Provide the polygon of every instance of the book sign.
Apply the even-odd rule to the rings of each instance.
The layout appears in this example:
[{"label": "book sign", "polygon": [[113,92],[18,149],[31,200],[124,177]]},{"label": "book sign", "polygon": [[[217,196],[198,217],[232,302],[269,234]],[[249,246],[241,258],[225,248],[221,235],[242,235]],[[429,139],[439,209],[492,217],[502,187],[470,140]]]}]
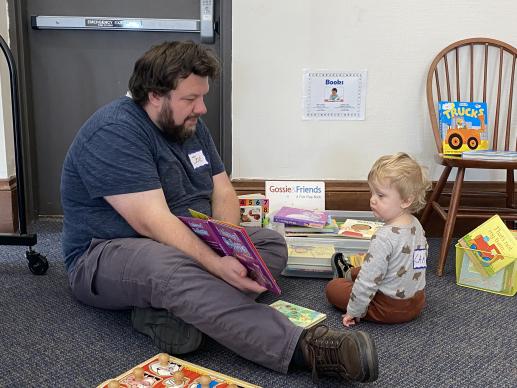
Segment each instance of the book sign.
[{"label": "book sign", "polygon": [[303,120],[365,120],[365,105],[367,70],[355,71],[305,70],[303,80]]},{"label": "book sign", "polygon": [[325,210],[325,183],[318,181],[266,181],[265,190],[265,194],[269,201],[269,209],[271,215],[282,207],[287,206],[312,210]]}]

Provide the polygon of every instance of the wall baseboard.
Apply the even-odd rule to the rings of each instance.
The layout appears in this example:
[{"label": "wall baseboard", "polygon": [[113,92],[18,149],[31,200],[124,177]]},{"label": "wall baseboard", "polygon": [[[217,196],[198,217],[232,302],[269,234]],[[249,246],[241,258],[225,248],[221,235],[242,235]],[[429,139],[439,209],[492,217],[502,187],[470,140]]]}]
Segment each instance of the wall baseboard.
[{"label": "wall baseboard", "polygon": [[[325,181],[325,201],[327,209],[338,210],[350,210],[359,211],[370,210],[369,205],[369,200],[370,194],[368,185],[366,181],[333,181]],[[234,179],[232,183],[238,195],[256,193],[265,193],[265,180]],[[505,192],[505,182],[481,182],[464,182],[464,192],[478,191],[483,192]],[[480,224],[480,219],[457,219],[454,232],[454,237],[461,237]],[[499,206],[504,206],[501,198],[501,204],[494,204],[493,198],[481,195],[469,197],[465,197],[462,201],[462,205],[473,206],[484,206],[488,207]],[[431,219],[426,227],[426,234],[430,237],[442,237],[444,224],[440,217],[431,217]],[[446,184],[444,191],[450,193],[452,189],[453,181]]]},{"label": "wall baseboard", "polygon": [[17,195],[16,177],[12,177],[5,179],[0,179],[0,233],[12,233],[18,231],[18,218]]}]

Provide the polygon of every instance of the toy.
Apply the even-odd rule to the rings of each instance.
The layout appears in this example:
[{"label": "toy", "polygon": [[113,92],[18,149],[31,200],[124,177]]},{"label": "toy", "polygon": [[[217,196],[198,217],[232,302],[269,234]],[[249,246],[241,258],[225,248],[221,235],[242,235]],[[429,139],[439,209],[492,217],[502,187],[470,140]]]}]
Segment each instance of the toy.
[{"label": "toy", "polygon": [[134,368],[113,379],[108,380],[99,385],[97,388],[137,388],[152,387],[183,388],[260,388],[260,387],[203,367],[171,356],[165,353],[161,353],[138,365]]}]

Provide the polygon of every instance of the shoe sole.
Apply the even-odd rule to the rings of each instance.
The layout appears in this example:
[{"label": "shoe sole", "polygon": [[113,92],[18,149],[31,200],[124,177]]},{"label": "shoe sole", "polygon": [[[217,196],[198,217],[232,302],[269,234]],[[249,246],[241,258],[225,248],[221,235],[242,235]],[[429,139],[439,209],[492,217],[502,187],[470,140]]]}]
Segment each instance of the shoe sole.
[{"label": "shoe sole", "polygon": [[182,354],[189,353],[198,349],[204,343],[204,334],[193,326],[185,322],[164,310],[155,310],[151,308],[134,308],[131,315],[131,321],[133,328],[137,331],[150,337],[155,345],[162,351],[171,354]]},{"label": "shoe sole", "polygon": [[334,277],[335,278],[343,278],[344,274],[338,264],[338,261],[343,260],[343,254],[339,252],[337,252],[332,256],[331,261],[331,265]]},{"label": "shoe sole", "polygon": [[368,350],[361,354],[362,369],[366,372],[364,377],[360,382],[372,382],[378,379],[378,356],[376,348],[372,338],[368,333],[360,331],[356,331],[358,344],[358,348]]}]

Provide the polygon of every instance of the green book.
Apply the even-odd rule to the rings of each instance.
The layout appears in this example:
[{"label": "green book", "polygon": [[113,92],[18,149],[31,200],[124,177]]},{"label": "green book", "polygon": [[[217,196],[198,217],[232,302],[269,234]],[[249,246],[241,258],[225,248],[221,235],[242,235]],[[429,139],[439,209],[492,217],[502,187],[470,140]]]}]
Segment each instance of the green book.
[{"label": "green book", "polygon": [[281,300],[279,300],[269,305],[276,309],[280,312],[288,317],[290,321],[296,325],[307,329],[326,319],[326,314],[318,312],[314,310]]}]

